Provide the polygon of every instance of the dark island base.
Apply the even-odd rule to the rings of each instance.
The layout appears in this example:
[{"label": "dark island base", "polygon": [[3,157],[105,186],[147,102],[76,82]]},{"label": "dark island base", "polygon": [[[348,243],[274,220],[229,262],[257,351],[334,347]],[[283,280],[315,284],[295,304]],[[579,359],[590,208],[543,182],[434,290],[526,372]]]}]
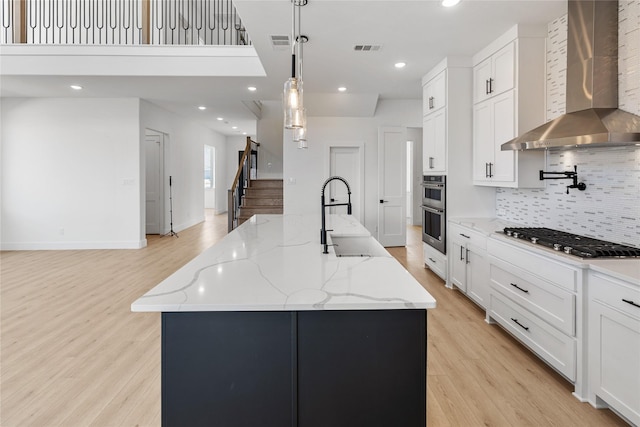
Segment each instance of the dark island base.
[{"label": "dark island base", "polygon": [[247,312],[162,312],[162,426],[287,427],[393,426],[420,427],[426,426],[426,310],[389,310],[353,311]]}]

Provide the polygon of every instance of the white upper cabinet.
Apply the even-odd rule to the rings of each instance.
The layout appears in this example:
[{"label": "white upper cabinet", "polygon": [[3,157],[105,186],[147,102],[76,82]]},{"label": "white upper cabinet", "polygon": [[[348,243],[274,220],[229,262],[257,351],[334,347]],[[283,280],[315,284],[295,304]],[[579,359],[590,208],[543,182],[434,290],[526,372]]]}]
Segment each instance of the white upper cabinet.
[{"label": "white upper cabinet", "polygon": [[501,151],[499,141],[505,138],[511,139],[510,135],[514,133],[513,127],[515,122],[514,97],[513,91],[508,91],[488,101],[474,105],[474,182],[513,182],[515,178],[515,151]]},{"label": "white upper cabinet", "polygon": [[444,69],[423,84],[423,174],[446,173],[446,150],[447,152],[446,117],[445,110],[447,93],[446,89],[447,79],[447,70]]},{"label": "white upper cabinet", "polygon": [[447,174],[453,161],[457,166],[469,160],[468,170],[470,170],[471,120],[472,90],[472,70],[470,58],[454,57],[447,57],[422,78],[423,90],[423,171],[424,175]]},{"label": "white upper cabinet", "polygon": [[514,88],[515,84],[515,42],[511,42],[497,52],[474,67],[474,104]]},{"label": "white upper cabinet", "polygon": [[442,71],[435,77],[427,82],[423,87],[423,115],[427,115],[440,109],[446,105],[446,71]]},{"label": "white upper cabinet", "polygon": [[544,122],[546,39],[546,29],[542,28],[515,26],[473,57],[474,67],[473,150],[473,181],[475,185],[499,187],[544,188],[544,182],[539,180],[539,170],[544,169],[544,151],[501,151],[501,146],[521,133],[533,129]]},{"label": "white upper cabinet", "polygon": [[424,117],[423,122],[423,166],[425,174],[429,174],[435,172],[442,173],[446,172],[446,123],[445,110],[441,109],[434,113]]}]

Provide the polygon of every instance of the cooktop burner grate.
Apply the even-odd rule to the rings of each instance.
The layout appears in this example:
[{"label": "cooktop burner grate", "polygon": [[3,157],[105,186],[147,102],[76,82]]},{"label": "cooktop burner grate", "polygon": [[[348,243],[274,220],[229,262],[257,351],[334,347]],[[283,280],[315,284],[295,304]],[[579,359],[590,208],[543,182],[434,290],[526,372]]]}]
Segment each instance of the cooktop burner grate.
[{"label": "cooktop burner grate", "polygon": [[530,242],[552,248],[552,249],[581,257],[591,258],[602,257],[640,257],[640,248],[600,240],[547,228],[515,227],[506,227],[503,232],[509,236],[530,241]]}]

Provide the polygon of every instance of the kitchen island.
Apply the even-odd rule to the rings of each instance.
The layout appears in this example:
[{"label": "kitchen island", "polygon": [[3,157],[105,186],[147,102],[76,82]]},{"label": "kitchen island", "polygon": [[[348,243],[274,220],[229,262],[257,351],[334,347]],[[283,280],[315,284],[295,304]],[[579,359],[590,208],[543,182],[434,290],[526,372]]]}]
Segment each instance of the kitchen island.
[{"label": "kitchen island", "polygon": [[320,244],[320,215],[257,215],[198,256],[132,304],[132,311],[162,312],[162,421],[164,426],[355,426],[426,426],[426,309],[435,308],[435,300],[399,263],[378,245],[365,228],[349,215],[329,215],[326,221],[331,245],[336,236],[345,247],[353,241],[366,241],[372,256],[337,256],[333,245],[325,255]]}]

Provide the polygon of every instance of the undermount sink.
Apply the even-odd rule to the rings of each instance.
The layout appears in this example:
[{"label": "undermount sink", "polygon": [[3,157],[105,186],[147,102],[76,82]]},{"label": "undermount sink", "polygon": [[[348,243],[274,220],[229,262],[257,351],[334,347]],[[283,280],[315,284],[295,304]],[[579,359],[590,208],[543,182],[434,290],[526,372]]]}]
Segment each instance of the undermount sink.
[{"label": "undermount sink", "polygon": [[331,236],[332,246],[337,257],[385,257],[389,256],[388,252],[371,236]]}]

